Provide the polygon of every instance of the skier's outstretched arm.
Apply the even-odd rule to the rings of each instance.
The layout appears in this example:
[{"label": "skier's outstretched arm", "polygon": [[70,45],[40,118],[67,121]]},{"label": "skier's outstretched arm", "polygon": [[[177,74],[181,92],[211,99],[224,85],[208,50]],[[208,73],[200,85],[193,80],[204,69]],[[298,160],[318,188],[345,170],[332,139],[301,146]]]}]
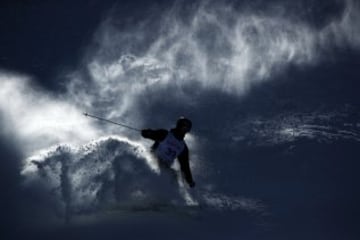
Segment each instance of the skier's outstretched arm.
[{"label": "skier's outstretched arm", "polygon": [[163,129],[156,130],[148,129],[144,129],[140,131],[142,132],[141,133],[142,137],[153,140],[154,141],[162,141],[166,136],[168,132],[167,130]]}]

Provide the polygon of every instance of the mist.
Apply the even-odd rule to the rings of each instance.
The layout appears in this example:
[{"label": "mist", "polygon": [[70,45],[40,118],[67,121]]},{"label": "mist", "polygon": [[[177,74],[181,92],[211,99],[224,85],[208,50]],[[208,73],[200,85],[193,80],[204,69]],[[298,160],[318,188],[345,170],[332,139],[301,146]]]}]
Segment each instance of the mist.
[{"label": "mist", "polygon": [[[33,74],[0,69],[0,99],[1,133],[16,154],[15,163],[21,182],[21,187],[26,193],[33,192],[38,196],[26,203],[36,205],[36,211],[44,207],[40,214],[50,221],[69,222],[78,215],[113,209],[127,211],[132,208],[143,209],[146,202],[157,206],[165,202],[181,206],[206,206],[211,210],[234,212],[240,210],[263,216],[267,211],[261,198],[251,191],[240,191],[228,182],[237,179],[237,173],[229,162],[238,160],[242,150],[253,147],[265,147],[289,144],[284,154],[296,154],[296,142],[305,139],[310,139],[318,143],[329,143],[344,139],[358,143],[360,139],[357,122],[352,119],[354,108],[350,106],[333,109],[321,109],[310,113],[293,110],[270,116],[260,116],[248,114],[240,107],[252,107],[248,97],[257,94],[262,110],[273,103],[262,97],[261,87],[281,80],[290,84],[301,85],[291,81],[306,81],[300,78],[283,79],[289,69],[312,70],[317,66],[336,60],[336,52],[345,49],[358,52],[360,45],[360,3],[348,0],[337,4],[336,11],[313,23],[308,14],[313,9],[302,8],[302,4],[265,4],[261,10],[257,10],[257,4],[205,1],[190,4],[180,1],[161,7],[155,4],[137,15],[123,19],[123,6],[117,3],[107,13],[84,48],[81,60],[73,70],[60,70],[54,78],[63,80],[58,91],[47,89]],[[193,121],[194,129],[185,139],[191,147],[191,167],[196,180],[199,184],[199,190],[190,191],[182,181],[178,166],[174,166],[176,177],[161,170],[149,152],[151,143],[143,139],[138,132],[85,117],[84,112],[125,124],[138,129],[147,128],[172,128],[179,116],[187,116]],[[321,81],[317,91],[327,87],[326,79]],[[288,92],[301,99],[302,92]],[[172,179],[169,186],[163,182],[168,178]],[[247,179],[245,170],[237,170],[243,174]]]},{"label": "mist", "polygon": [[[179,2],[162,12],[159,11],[145,19],[131,22],[131,26],[120,24],[116,14],[117,8],[112,10],[97,30],[84,58],[83,68],[65,75],[68,81],[65,93],[56,96],[37,86],[31,77],[4,71],[1,75],[1,110],[6,119],[2,126],[15,135],[26,154],[60,143],[84,143],[105,133],[109,134],[115,129],[111,126],[97,125],[82,116],[83,112],[93,113],[111,119],[133,124],[137,127],[143,127],[153,120],[156,126],[164,125],[170,127],[178,116],[207,106],[200,106],[202,94],[212,90],[222,94],[235,96],[240,99],[251,91],[251,87],[272,80],[276,81],[276,76],[288,67],[294,65],[305,67],[324,61],[334,48],[345,47],[359,48],[359,32],[356,27],[359,23],[359,7],[356,2],[346,1],[339,17],[331,19],[318,29],[292,16],[287,17],[273,10],[266,12],[252,12],[250,8],[224,5],[210,1],[204,1],[199,4],[187,5]],[[149,117],[149,111],[171,112],[170,116],[158,114]],[[182,14],[186,8],[189,14]],[[125,131],[117,128],[118,133]],[[156,105],[163,107],[157,110]]]}]

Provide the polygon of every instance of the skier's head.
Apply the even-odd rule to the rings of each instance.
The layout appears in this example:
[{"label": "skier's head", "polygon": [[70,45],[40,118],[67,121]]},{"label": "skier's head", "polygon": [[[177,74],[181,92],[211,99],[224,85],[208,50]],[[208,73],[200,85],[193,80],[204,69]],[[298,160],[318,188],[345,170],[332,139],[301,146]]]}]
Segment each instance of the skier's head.
[{"label": "skier's head", "polygon": [[181,130],[185,133],[186,133],[190,131],[192,127],[192,123],[191,120],[188,119],[184,117],[180,117],[177,121],[176,125],[176,129]]}]

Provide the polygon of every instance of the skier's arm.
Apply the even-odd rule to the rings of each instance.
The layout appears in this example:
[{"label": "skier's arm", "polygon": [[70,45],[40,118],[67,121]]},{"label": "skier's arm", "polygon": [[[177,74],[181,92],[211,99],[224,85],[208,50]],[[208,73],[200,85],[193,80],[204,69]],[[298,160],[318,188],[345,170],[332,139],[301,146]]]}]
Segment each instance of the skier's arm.
[{"label": "skier's arm", "polygon": [[163,129],[155,130],[147,129],[143,129],[141,132],[142,137],[153,140],[154,141],[162,141],[166,136],[168,132],[167,130]]},{"label": "skier's arm", "polygon": [[184,150],[178,157],[178,158],[180,165],[181,170],[186,181],[189,185],[190,187],[194,187],[195,186],[195,182],[193,181],[192,174],[190,169],[189,160],[189,154],[188,149],[186,146]]}]

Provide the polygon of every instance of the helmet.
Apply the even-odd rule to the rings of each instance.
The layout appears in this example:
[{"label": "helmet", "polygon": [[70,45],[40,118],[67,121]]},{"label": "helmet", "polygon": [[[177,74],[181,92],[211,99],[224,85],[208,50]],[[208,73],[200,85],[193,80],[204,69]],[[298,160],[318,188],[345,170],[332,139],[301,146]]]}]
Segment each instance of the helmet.
[{"label": "helmet", "polygon": [[191,120],[188,119],[184,117],[180,117],[177,121],[176,126],[176,128],[180,128],[185,126],[186,127],[188,128],[188,131],[190,131],[192,127],[192,123]]}]

